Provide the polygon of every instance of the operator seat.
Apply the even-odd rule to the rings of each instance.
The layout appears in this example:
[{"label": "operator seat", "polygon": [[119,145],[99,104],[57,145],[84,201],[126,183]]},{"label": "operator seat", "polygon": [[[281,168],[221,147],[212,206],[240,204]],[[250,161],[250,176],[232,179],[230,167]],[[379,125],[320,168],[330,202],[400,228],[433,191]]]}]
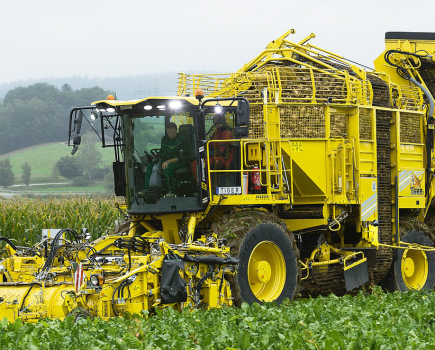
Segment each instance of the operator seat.
[{"label": "operator seat", "polygon": [[181,157],[180,161],[184,166],[175,171],[175,176],[177,181],[179,181],[180,189],[180,195],[187,195],[193,191],[194,183],[193,175],[191,169],[190,165],[192,161],[196,158],[194,150],[195,145],[194,140],[194,129],[192,124],[185,124],[179,126],[179,130],[178,132],[183,141],[182,154],[179,156]]}]

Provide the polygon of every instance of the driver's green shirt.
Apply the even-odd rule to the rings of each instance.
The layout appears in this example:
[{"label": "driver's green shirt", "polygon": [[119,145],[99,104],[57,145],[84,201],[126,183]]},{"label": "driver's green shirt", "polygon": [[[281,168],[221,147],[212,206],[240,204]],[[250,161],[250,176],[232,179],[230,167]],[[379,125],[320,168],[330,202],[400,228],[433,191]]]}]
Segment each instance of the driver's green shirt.
[{"label": "driver's green shirt", "polygon": [[167,136],[164,136],[161,141],[160,158],[164,161],[174,158],[179,157],[179,151],[183,142],[183,140],[178,133],[175,138],[171,139]]}]

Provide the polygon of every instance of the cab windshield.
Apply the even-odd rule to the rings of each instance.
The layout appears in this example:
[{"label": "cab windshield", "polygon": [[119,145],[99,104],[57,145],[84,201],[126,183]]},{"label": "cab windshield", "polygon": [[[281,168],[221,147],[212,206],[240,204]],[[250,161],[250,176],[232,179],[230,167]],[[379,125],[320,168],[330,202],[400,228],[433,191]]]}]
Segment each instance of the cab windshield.
[{"label": "cab windshield", "polygon": [[197,210],[201,207],[200,203],[199,188],[192,169],[197,164],[197,144],[193,111],[184,111],[175,113],[160,111],[144,115],[133,115],[124,117],[124,124],[125,138],[127,139],[125,152],[126,172],[128,187],[126,196],[130,213],[148,213],[181,212]]}]

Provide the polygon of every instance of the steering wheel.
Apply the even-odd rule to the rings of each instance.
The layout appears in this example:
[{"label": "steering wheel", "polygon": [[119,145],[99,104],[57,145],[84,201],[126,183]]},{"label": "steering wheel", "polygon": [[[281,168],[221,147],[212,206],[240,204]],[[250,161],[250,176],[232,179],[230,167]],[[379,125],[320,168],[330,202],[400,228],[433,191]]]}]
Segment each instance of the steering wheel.
[{"label": "steering wheel", "polygon": [[154,149],[151,149],[150,152],[154,157],[158,157],[160,153],[160,149],[156,149],[158,148]]},{"label": "steering wheel", "polygon": [[133,150],[133,153],[132,153],[134,160],[138,163],[140,163],[146,165],[146,164],[143,159],[142,159],[137,151],[138,150]]}]

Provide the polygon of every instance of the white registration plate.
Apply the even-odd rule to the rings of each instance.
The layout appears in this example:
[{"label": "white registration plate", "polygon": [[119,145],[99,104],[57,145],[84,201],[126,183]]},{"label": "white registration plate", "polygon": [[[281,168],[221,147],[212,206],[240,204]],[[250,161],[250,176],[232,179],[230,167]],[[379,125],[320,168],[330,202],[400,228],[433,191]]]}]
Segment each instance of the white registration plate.
[{"label": "white registration plate", "polygon": [[216,190],[216,194],[219,195],[233,195],[242,194],[242,188],[240,187],[217,187]]}]

